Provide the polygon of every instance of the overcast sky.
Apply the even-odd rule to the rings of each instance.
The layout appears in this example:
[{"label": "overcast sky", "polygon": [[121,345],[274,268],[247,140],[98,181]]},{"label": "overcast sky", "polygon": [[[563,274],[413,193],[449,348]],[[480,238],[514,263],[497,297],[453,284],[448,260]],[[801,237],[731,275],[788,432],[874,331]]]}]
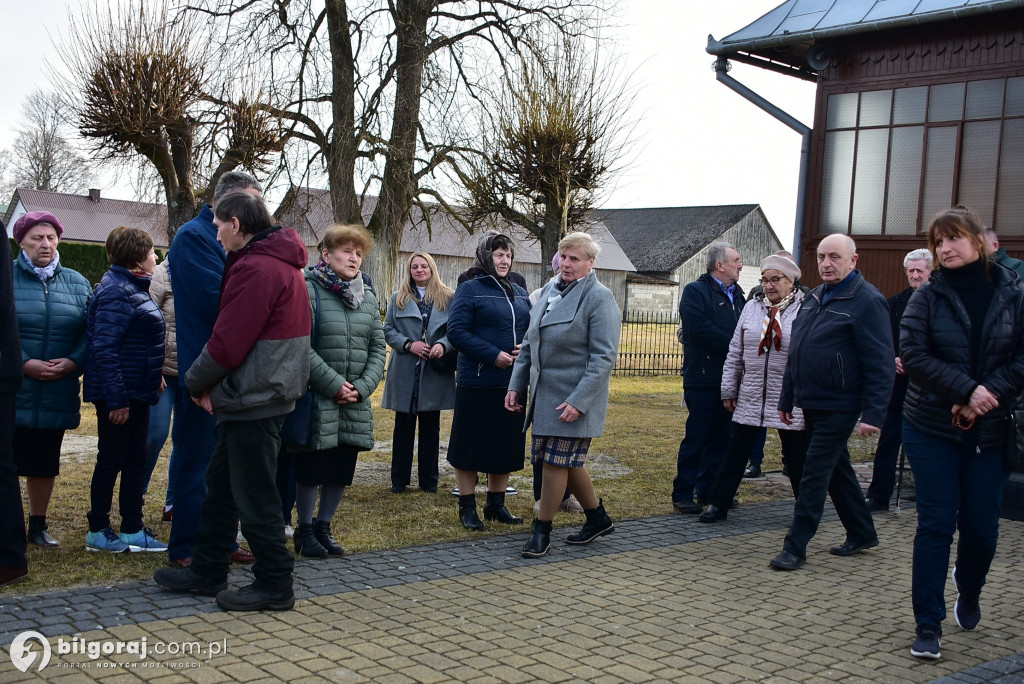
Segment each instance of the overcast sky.
[{"label": "overcast sky", "polygon": [[[714,59],[705,50],[709,33],[719,39],[741,28],[780,4],[783,0],[621,0],[616,4],[618,28],[611,30],[638,91],[636,117],[638,121],[632,167],[617,179],[601,205],[615,208],[759,203],[786,247],[791,246],[801,137],[715,80],[711,65]],[[53,50],[50,37],[59,40],[66,22],[67,7],[78,8],[80,0],[37,0],[33,2],[5,2],[4,20],[0,26],[0,58],[4,67],[4,96],[0,101],[0,147],[10,146],[19,123],[21,102],[34,89],[48,86],[42,67],[44,56]],[[808,125],[812,124],[814,84],[736,63],[731,75]],[[131,187],[103,188],[106,196],[133,200]]]}]

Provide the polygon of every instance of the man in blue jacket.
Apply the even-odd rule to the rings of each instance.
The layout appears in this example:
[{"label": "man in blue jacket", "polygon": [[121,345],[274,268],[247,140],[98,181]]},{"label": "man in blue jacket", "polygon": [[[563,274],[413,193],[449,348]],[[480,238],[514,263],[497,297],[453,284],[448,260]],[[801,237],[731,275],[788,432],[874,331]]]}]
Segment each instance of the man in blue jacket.
[{"label": "man in blue jacket", "polygon": [[719,241],[710,246],[707,257],[707,272],[684,288],[679,308],[684,348],[684,402],[688,411],[684,437],[680,444],[672,495],[673,507],[682,514],[699,514],[703,509],[702,503],[707,498],[722,460],[731,435],[731,413],[725,409],[721,400],[721,382],[723,369],[732,336],[745,301],[742,289],[737,284],[743,265],[740,255],[732,245]]},{"label": "man in blue jacket", "polygon": [[[227,254],[218,240],[212,205],[204,205],[199,214],[177,231],[168,254],[174,301],[179,372],[183,379],[210,339],[218,314],[220,291]],[[193,558],[193,542],[198,528],[200,511],[206,494],[205,474],[217,441],[215,418],[194,403],[183,381],[179,386],[175,400],[172,439],[177,451],[168,478],[174,491],[174,511],[167,555],[172,565],[187,566]],[[219,179],[213,198],[214,205],[228,193],[242,191],[261,197],[262,188],[256,179],[244,172],[228,172]]]},{"label": "man in blue jacket", "polygon": [[788,361],[778,408],[782,422],[791,423],[794,405],[802,408],[810,438],[792,524],[784,543],[783,551],[769,563],[779,570],[795,570],[805,563],[807,545],[816,531],[822,515],[827,491],[847,532],[846,542],[829,550],[834,555],[849,556],[878,545],[877,535],[846,446],[854,428],[859,436],[877,435],[885,417],[895,374],[887,301],[855,268],[857,261],[856,247],[850,236],[837,234],[824,238],[817,249],[818,272],[824,283],[806,296],[793,326]]}]

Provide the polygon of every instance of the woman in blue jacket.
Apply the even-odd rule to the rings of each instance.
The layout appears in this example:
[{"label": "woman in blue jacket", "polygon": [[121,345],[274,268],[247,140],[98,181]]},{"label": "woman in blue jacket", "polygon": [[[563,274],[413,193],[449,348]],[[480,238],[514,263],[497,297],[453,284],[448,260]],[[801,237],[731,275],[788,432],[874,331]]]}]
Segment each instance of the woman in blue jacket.
[{"label": "woman in blue jacket", "polygon": [[25,375],[16,399],[17,413],[13,444],[15,461],[19,476],[25,477],[29,504],[28,541],[42,547],[57,547],[60,543],[48,534],[46,516],[59,466],[64,431],[78,427],[80,420],[80,377],[85,358],[85,319],[91,287],[87,279],[75,271],[61,266],[57,246],[64,229],[58,219],[48,212],[29,212],[20,217],[13,227],[13,236],[22,249],[14,264],[14,294]]},{"label": "woman in blue jacket", "polygon": [[514,255],[513,244],[507,236],[490,231],[480,239],[472,272],[473,278],[459,286],[451,303],[448,316],[448,338],[459,352],[453,422],[447,459],[455,469],[459,493],[460,520],[467,529],[483,530],[476,508],[475,491],[477,472],[488,473],[487,503],[484,508],[485,518],[508,524],[521,524],[524,519],[511,515],[504,503],[510,473],[522,469],[524,465],[525,438],[518,415],[504,410],[504,400],[514,363],[530,321],[530,304],[527,290],[508,281]]},{"label": "woman in blue jacket", "polygon": [[[151,277],[157,263],[151,236],[140,228],[118,227],[106,239],[106,250],[111,267],[103,277],[90,303],[87,318],[87,354],[84,387],[84,400],[95,404],[98,424],[98,452],[91,485],[91,509],[88,514],[89,528],[85,544],[88,551],[166,551],[166,545],[156,540],[151,530],[142,524],[142,493],[148,456],[148,428],[150,407],[158,401],[164,355],[164,321],[161,312],[148,293]],[[120,536],[113,532],[109,518],[115,481],[120,473],[119,508],[122,519]]]}]

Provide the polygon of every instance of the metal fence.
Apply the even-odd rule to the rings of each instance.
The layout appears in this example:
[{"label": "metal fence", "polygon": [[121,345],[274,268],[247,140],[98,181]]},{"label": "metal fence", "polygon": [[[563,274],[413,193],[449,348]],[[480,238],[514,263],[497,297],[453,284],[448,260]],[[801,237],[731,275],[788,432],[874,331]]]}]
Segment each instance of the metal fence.
[{"label": "metal fence", "polygon": [[679,374],[683,357],[683,346],[677,341],[678,317],[673,313],[632,313],[623,319],[618,358],[613,374],[628,376],[651,376]]}]

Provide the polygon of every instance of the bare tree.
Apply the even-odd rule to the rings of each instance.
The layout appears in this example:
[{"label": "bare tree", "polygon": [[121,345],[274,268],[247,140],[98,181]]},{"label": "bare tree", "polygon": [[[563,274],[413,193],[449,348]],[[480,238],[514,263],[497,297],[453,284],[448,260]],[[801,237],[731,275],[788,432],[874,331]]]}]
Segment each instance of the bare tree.
[{"label": "bare tree", "polygon": [[222,173],[241,166],[256,172],[265,170],[269,155],[281,151],[285,140],[273,118],[236,93],[237,86],[210,76],[207,30],[193,15],[172,16],[167,4],[130,0],[115,7],[97,4],[69,22],[69,36],[57,48],[70,74],[65,83],[81,134],[91,141],[99,158],[119,164],[145,158],[158,175],[168,207],[168,237],[211,198],[216,180]]},{"label": "bare tree", "polygon": [[587,18],[601,0],[291,0],[284,2],[238,2],[234,0],[192,0],[191,10],[221,20],[225,48],[245,40],[248,49],[234,53],[245,66],[262,68],[267,90],[257,106],[289,123],[289,133],[304,144],[306,166],[291,169],[295,183],[327,178],[335,221],[363,223],[364,201],[369,194],[379,195],[367,224],[377,241],[366,268],[382,286],[393,282],[402,232],[412,206],[419,204],[427,221],[436,207],[449,208],[434,178],[461,150],[471,147],[470,131],[463,125],[483,72],[500,67],[507,57],[528,45],[539,26],[567,34],[588,30]]},{"label": "bare tree", "polygon": [[38,90],[30,94],[22,105],[23,122],[8,155],[5,185],[12,191],[19,187],[58,192],[80,192],[86,189],[91,179],[91,167],[71,142],[74,131],[68,123],[60,97],[56,93]]},{"label": "bare tree", "polygon": [[634,98],[619,70],[608,67],[596,48],[589,52],[585,41],[571,36],[554,42],[547,48],[523,55],[517,68],[505,70],[502,85],[482,109],[485,114],[481,153],[465,155],[465,163],[453,167],[463,187],[463,202],[469,218],[475,222],[498,216],[521,226],[540,240],[543,263],[548,263],[557,250],[558,241],[572,230],[585,230],[597,196],[607,184],[614,171],[624,163],[623,154],[634,126],[629,114]]}]

